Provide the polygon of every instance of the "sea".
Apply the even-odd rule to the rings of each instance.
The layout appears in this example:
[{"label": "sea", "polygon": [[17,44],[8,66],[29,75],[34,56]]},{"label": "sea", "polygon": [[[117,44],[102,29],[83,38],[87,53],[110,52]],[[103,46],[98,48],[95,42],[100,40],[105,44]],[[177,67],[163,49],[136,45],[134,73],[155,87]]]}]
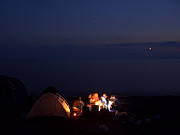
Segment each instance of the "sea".
[{"label": "sea", "polygon": [[169,95],[176,96],[180,96],[180,59],[111,59],[113,58],[105,59],[59,59],[55,58],[47,59],[38,59],[0,59],[0,74],[9,76],[17,78],[23,82],[27,89],[29,95],[39,95],[46,88],[51,86],[57,88],[65,96],[88,96],[89,93],[97,92],[100,94],[104,93],[111,94],[115,94],[121,96],[164,96]]}]

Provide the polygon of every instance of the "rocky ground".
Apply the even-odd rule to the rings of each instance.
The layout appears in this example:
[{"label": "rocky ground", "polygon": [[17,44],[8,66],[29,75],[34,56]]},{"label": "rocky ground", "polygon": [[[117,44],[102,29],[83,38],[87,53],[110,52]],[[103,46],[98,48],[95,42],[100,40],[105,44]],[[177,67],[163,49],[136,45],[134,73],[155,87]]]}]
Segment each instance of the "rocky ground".
[{"label": "rocky ground", "polygon": [[[105,110],[98,112],[90,112],[76,119],[65,119],[54,117],[45,117],[29,119],[18,118],[12,116],[8,117],[6,121],[2,122],[0,132],[1,130],[1,135],[15,135],[13,134],[22,135],[39,135],[37,134],[44,135],[73,134],[83,135],[84,134],[109,134],[114,135],[112,134],[129,135],[180,135],[180,106],[179,108],[180,101],[180,97],[170,96],[165,96],[163,97],[123,97],[119,98],[122,105],[122,111],[128,113],[120,116],[115,117],[114,113],[110,113]],[[66,98],[71,103],[75,98]]]}]

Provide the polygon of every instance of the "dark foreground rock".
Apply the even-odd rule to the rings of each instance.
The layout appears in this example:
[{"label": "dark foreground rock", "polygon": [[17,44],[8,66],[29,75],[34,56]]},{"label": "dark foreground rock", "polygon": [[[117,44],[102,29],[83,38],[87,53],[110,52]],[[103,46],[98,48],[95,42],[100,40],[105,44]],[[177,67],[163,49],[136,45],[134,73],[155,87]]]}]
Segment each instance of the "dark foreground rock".
[{"label": "dark foreground rock", "polygon": [[122,110],[128,114],[124,115],[115,117],[114,113],[110,113],[106,111],[96,112],[91,112],[82,116],[77,119],[66,119],[54,117],[42,117],[30,119],[24,119],[12,116],[7,118],[3,118],[1,122],[0,134],[3,135],[49,135],[68,134],[77,135],[75,134],[81,135],[90,134],[88,135],[97,134],[106,134],[135,135],[180,135],[180,106],[179,108],[180,101],[180,97],[168,96],[163,97],[124,97],[119,99],[122,105]]}]

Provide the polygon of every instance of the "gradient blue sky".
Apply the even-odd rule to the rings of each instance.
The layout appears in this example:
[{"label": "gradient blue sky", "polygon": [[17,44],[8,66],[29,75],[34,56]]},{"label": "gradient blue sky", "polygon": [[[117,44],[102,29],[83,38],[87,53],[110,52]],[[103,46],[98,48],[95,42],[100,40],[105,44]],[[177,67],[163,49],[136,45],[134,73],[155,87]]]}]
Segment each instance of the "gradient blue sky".
[{"label": "gradient blue sky", "polygon": [[180,2],[177,0],[0,0],[0,46],[25,46],[62,45],[66,44],[75,45],[87,45],[110,44],[128,43],[147,42],[180,41]]}]

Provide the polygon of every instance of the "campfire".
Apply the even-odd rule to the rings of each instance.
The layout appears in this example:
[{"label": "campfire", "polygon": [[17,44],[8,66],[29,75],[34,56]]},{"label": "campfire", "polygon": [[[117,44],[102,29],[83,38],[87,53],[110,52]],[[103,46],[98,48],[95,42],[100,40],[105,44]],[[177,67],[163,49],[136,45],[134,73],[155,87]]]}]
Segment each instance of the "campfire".
[{"label": "campfire", "polygon": [[88,110],[91,110],[93,105],[98,106],[98,111],[100,111],[102,109],[108,109],[110,112],[112,108],[112,104],[113,105],[115,100],[115,96],[111,96],[111,97],[108,101],[107,96],[105,93],[99,98],[99,94],[97,93],[93,93],[95,94],[90,94],[89,97],[90,105],[87,105],[91,108]]}]

